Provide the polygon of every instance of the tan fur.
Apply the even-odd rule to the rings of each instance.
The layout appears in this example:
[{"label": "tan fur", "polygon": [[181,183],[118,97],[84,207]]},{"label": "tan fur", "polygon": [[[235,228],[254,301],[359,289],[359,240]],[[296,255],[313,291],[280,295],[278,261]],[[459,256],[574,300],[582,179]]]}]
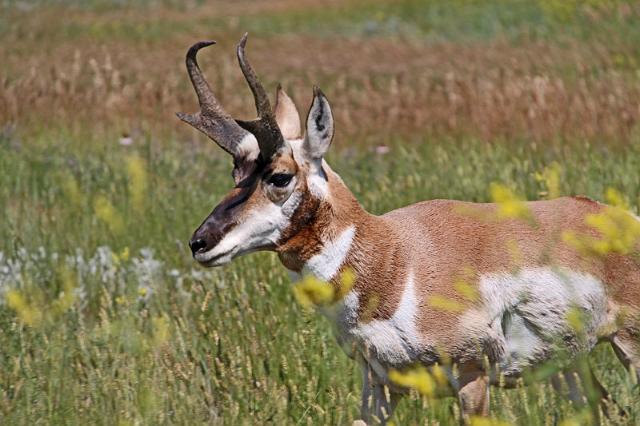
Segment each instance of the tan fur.
[{"label": "tan fur", "polygon": [[298,111],[295,105],[291,99],[281,87],[279,86],[277,90],[275,112],[276,120],[284,138],[288,140],[298,139],[302,136],[301,125]]},{"label": "tan fur", "polygon": [[487,416],[489,413],[489,393],[488,389],[489,385],[488,377],[480,375],[465,383],[463,383],[459,392],[459,398],[465,420],[468,421],[470,415],[483,416]]}]

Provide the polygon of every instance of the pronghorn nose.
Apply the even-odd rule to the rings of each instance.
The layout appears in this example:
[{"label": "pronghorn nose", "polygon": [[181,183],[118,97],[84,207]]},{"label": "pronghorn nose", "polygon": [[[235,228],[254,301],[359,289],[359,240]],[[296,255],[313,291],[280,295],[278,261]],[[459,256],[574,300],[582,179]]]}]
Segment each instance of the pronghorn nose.
[{"label": "pronghorn nose", "polygon": [[201,238],[197,238],[199,239],[191,240],[189,243],[189,247],[191,248],[192,254],[196,255],[195,254],[205,249],[207,245],[206,241]]}]

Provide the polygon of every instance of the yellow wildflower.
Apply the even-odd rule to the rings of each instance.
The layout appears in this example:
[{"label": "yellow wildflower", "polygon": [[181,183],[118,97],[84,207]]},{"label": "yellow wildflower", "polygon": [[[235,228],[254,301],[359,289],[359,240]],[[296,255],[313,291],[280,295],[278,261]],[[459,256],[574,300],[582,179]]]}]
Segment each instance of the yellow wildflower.
[{"label": "yellow wildflower", "polygon": [[518,219],[530,221],[533,219],[532,215],[526,204],[513,193],[507,186],[495,183],[492,183],[490,187],[491,200],[497,204],[497,208],[496,213],[498,218],[507,219]]},{"label": "yellow wildflower", "polygon": [[421,394],[430,397],[435,396],[436,382],[434,379],[425,368],[420,366],[403,372],[396,370],[390,370],[389,375],[390,380],[397,385],[417,390]]},{"label": "yellow wildflower", "polygon": [[608,187],[605,193],[605,199],[608,204],[615,207],[619,207],[625,210],[629,210],[629,205],[623,194],[618,191],[614,188]]},{"label": "yellow wildflower", "polygon": [[613,189],[608,189],[605,197],[613,205],[605,207],[601,213],[586,215],[585,223],[599,233],[599,238],[588,235],[579,235],[573,231],[565,231],[562,235],[563,240],[569,245],[586,254],[603,255],[614,253],[626,255],[635,250],[640,238],[640,221],[626,209],[627,204],[623,196]]},{"label": "yellow wildflower", "polygon": [[354,285],[356,276],[352,269],[346,268],[341,274],[337,291],[335,291],[334,302],[336,302],[342,299],[350,292]]},{"label": "yellow wildflower", "polygon": [[505,421],[488,417],[472,416],[469,420],[469,424],[472,426],[508,426],[511,424]]},{"label": "yellow wildflower", "polygon": [[14,310],[22,322],[29,326],[38,326],[42,320],[42,312],[36,307],[32,306],[21,293],[19,290],[9,290],[6,294],[6,300],[9,307]]},{"label": "yellow wildflower", "polygon": [[552,199],[560,197],[561,193],[560,188],[560,181],[561,167],[559,163],[554,162],[549,166],[545,167],[541,173],[535,173],[535,179],[539,182],[543,183],[546,188],[546,192],[540,195],[545,195],[547,199]]},{"label": "yellow wildflower", "polygon": [[121,252],[120,254],[114,253],[110,254],[112,255],[113,262],[117,265],[119,265],[121,261],[122,261],[126,262],[129,258],[130,254],[129,249],[128,247],[125,247]]},{"label": "yellow wildflower", "polygon": [[124,229],[124,221],[121,215],[107,198],[103,196],[96,197],[94,204],[94,211],[99,220],[100,220],[106,224],[110,231],[116,234],[120,234]]},{"label": "yellow wildflower", "polygon": [[560,424],[560,426],[578,426],[586,424],[592,424],[593,416],[590,410],[586,409],[573,416],[564,420]]},{"label": "yellow wildflower", "polygon": [[464,306],[460,303],[452,299],[439,295],[434,295],[429,298],[428,302],[431,306],[437,309],[446,311],[451,312],[461,312],[464,310]]},{"label": "yellow wildflower", "polygon": [[436,353],[437,353],[442,365],[451,366],[452,366],[452,360],[447,349],[441,346],[437,346],[436,349]]},{"label": "yellow wildflower", "polygon": [[316,278],[311,275],[307,275],[298,283],[294,285],[293,290],[295,298],[301,306],[308,308],[314,305],[327,305],[334,301],[334,290],[331,284],[322,281]]},{"label": "yellow wildflower", "polygon": [[120,260],[125,261],[125,262],[129,259],[130,253],[129,247],[125,247],[122,251],[119,256]]},{"label": "yellow wildflower", "polygon": [[148,177],[146,167],[144,160],[137,155],[132,155],[127,160],[128,190],[132,206],[135,212],[140,214],[145,212],[146,200],[148,189]]},{"label": "yellow wildflower", "polygon": [[478,293],[477,289],[473,287],[464,280],[459,280],[454,283],[454,289],[469,301],[476,301],[478,298]]},{"label": "yellow wildflower", "polygon": [[584,316],[581,311],[577,308],[574,307],[569,309],[566,315],[566,319],[571,328],[577,333],[581,333],[584,327]]},{"label": "yellow wildflower", "polygon": [[161,346],[169,340],[170,334],[170,328],[169,321],[165,315],[152,318],[153,334],[152,341],[155,347]]},{"label": "yellow wildflower", "polygon": [[76,278],[72,271],[65,267],[64,267],[59,271],[62,281],[62,291],[59,296],[58,299],[53,302],[54,313],[61,314],[69,310],[73,306],[75,299]]},{"label": "yellow wildflower", "polygon": [[447,385],[449,383],[447,375],[445,371],[439,364],[435,364],[431,369],[431,373],[437,384],[442,387]]}]

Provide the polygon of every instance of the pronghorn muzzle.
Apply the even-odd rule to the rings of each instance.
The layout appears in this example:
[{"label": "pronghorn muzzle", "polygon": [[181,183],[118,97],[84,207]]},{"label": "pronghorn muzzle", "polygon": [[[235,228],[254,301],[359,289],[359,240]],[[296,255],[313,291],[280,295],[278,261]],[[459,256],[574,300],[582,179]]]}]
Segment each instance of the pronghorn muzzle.
[{"label": "pronghorn muzzle", "polygon": [[249,197],[252,191],[252,187],[236,187],[231,192],[212,212],[196,230],[188,243],[194,257],[212,250],[224,237],[228,232],[236,226],[238,217],[237,212],[237,207],[241,206]]}]

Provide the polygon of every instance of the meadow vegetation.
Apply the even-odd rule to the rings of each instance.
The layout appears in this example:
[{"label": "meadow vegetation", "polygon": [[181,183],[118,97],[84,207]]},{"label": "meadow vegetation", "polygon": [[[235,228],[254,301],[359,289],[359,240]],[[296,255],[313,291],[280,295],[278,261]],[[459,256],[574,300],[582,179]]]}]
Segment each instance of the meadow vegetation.
[{"label": "meadow vegetation", "polygon": [[[504,215],[523,214],[512,194],[532,200],[579,193],[599,200],[616,196],[636,214],[640,205],[640,4],[632,1],[487,0],[315,1],[293,0],[222,2],[147,0],[131,4],[114,0],[0,1],[0,283],[0,424],[23,424],[349,424],[359,413],[360,369],[339,350],[326,320],[308,308],[273,253],[252,254],[220,269],[200,269],[191,258],[187,243],[191,233],[232,184],[230,158],[203,136],[178,121],[173,112],[198,108],[182,62],[186,48],[196,40],[214,38],[220,44],[201,53],[201,64],[225,108],[238,117],[251,117],[254,105],[234,58],[234,45],[244,31],[250,31],[248,52],[264,83],[270,87],[281,81],[304,115],[315,83],[329,96],[335,114],[337,134],[328,160],[368,210],[378,214],[420,200],[444,197],[472,201],[503,200]],[[493,420],[481,424],[634,424],[640,422],[640,388],[607,348],[599,348],[587,361],[629,416],[597,419],[552,389],[547,377],[555,371],[551,365],[532,375],[534,385],[511,390],[495,389],[492,395]],[[435,401],[414,391],[397,409],[395,424],[457,424],[459,414],[452,398]],[[628,228],[612,232],[608,247],[590,240],[576,242],[594,250],[628,250],[629,242],[620,233],[640,231]],[[593,224],[607,234],[602,217]]]}]

